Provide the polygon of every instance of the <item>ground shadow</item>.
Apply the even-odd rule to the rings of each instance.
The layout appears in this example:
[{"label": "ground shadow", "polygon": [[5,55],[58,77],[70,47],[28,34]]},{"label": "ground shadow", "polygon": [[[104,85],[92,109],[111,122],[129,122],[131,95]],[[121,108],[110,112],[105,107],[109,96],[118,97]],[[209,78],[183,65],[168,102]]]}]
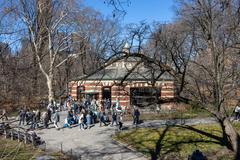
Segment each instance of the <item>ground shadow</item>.
[{"label": "ground shadow", "polygon": [[[228,146],[225,142],[223,137],[215,135],[206,131],[196,128],[192,126],[184,125],[176,125],[172,124],[170,125],[166,125],[160,132],[159,128],[155,128],[154,125],[151,129],[153,132],[158,134],[158,138],[153,140],[144,139],[144,138],[140,141],[135,140],[134,142],[127,142],[129,146],[141,146],[150,143],[154,143],[155,148],[143,150],[136,148],[136,149],[149,155],[150,155],[151,159],[154,160],[161,159],[168,155],[168,154],[172,152],[179,153],[181,149],[181,146],[185,144],[193,144],[196,146],[201,143],[210,144],[216,144],[220,146]],[[193,132],[194,133],[207,137],[207,139],[203,138],[193,139],[183,139],[179,141],[175,141],[170,139],[167,139],[166,136],[170,129],[173,128],[177,128],[182,128]],[[125,136],[130,136],[128,137],[134,136],[135,132],[128,132],[130,133]],[[168,146],[166,146],[164,142],[168,141]],[[179,159],[175,157],[174,159]],[[143,137],[145,136],[147,135],[143,135]]]}]

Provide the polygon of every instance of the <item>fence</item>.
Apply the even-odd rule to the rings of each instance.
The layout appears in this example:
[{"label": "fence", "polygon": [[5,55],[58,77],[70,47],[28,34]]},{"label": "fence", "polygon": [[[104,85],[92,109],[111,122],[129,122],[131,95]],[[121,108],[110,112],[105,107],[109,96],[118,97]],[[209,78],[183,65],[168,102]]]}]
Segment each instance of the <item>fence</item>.
[{"label": "fence", "polygon": [[35,147],[42,147],[40,148],[44,149],[46,148],[46,144],[36,133],[32,131],[29,131],[29,132],[23,128],[18,127],[16,128],[12,128],[8,125],[10,124],[4,124],[6,123],[2,122],[0,124],[0,135],[3,135],[6,139],[9,138],[12,140],[17,140],[19,142],[21,141],[25,143],[26,144],[31,144]]}]

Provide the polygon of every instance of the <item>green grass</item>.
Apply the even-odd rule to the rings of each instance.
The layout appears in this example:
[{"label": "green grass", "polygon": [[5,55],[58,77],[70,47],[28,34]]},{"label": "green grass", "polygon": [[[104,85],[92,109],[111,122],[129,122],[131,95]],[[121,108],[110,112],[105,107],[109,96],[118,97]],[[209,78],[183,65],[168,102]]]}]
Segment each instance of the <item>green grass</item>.
[{"label": "green grass", "polygon": [[62,153],[56,152],[52,152],[48,153],[41,150],[33,147],[33,146],[27,144],[27,145],[22,142],[20,142],[20,143],[14,140],[11,140],[0,137],[0,159],[9,160],[14,160],[12,159],[19,160],[25,160],[36,159],[36,157],[45,155],[49,155],[52,156],[57,159],[63,159],[64,155]]},{"label": "green grass", "polygon": [[[204,153],[208,157],[214,156],[220,152],[218,151],[226,151],[222,153],[219,159],[231,159],[233,155],[232,153],[228,151],[225,147],[218,144],[216,140],[198,133],[191,130],[179,127],[171,127],[167,128],[163,128],[155,129],[146,128],[136,129],[120,133],[114,136],[113,138],[130,146],[141,152],[147,156],[150,157],[155,154],[161,155],[161,158],[166,159],[171,159],[176,156],[179,159],[187,159],[188,155],[190,155],[194,150],[198,149]],[[204,131],[217,136],[221,137],[221,131],[220,127],[216,123],[211,125],[197,125],[193,127],[195,128]],[[240,125],[237,123],[236,127],[240,132]],[[158,153],[158,149],[160,150]]]}]

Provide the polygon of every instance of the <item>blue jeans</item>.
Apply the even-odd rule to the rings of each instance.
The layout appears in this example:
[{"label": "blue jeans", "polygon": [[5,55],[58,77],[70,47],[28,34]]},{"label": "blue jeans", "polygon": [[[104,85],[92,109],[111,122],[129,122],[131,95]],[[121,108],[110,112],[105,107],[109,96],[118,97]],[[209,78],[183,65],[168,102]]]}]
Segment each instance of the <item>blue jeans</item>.
[{"label": "blue jeans", "polygon": [[84,130],[84,123],[80,123],[79,126],[81,130],[83,128]]},{"label": "blue jeans", "polygon": [[116,126],[117,124],[118,126],[117,121],[116,119],[112,119],[112,123],[111,125],[112,127],[115,121],[116,124]]},{"label": "blue jeans", "polygon": [[19,125],[23,124],[24,126],[25,118],[20,118],[19,123]]}]

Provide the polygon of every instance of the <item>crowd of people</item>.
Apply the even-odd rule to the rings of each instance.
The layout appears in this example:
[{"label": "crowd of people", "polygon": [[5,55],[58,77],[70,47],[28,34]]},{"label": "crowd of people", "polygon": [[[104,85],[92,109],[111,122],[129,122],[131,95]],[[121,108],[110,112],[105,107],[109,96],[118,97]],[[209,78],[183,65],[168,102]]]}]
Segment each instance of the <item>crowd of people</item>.
[{"label": "crowd of people", "polygon": [[36,110],[36,111],[25,108],[21,108],[19,112],[19,126],[23,125],[27,124],[25,125],[30,125],[30,129],[34,129],[38,127],[39,127],[40,118],[41,114],[40,110]]},{"label": "crowd of people", "polygon": [[[29,125],[29,128],[33,130],[43,125],[44,128],[49,128],[49,124],[53,124],[56,129],[60,129],[61,127],[66,128],[71,128],[79,125],[79,129],[82,130],[89,129],[98,123],[100,127],[105,126],[117,126],[120,131],[123,127],[123,114],[125,113],[120,104],[118,98],[115,103],[111,103],[110,99],[105,99],[101,102],[95,99],[87,99],[83,98],[80,102],[73,99],[69,96],[63,105],[59,105],[52,101],[47,105],[46,111],[35,110],[31,110],[26,108],[21,108],[19,112],[19,126],[25,125]],[[138,108],[134,107],[133,116],[133,124],[139,124],[139,119],[140,113]],[[65,124],[63,126],[59,127],[60,118],[59,111],[63,110],[67,111],[67,116],[61,121]]]},{"label": "crowd of people", "polygon": [[71,99],[68,99],[66,105],[67,111],[68,109],[68,114],[64,121],[65,122],[64,127],[68,127],[71,128],[71,126],[75,125],[79,125],[79,129],[83,130],[85,129],[89,129],[97,123],[99,123],[99,127],[111,125],[109,126],[119,126],[119,130],[123,129],[122,128],[124,111],[122,109],[118,100],[112,106],[109,99],[106,99],[102,102],[99,101],[93,98],[92,100],[88,99],[82,99],[78,104],[78,102]]}]

